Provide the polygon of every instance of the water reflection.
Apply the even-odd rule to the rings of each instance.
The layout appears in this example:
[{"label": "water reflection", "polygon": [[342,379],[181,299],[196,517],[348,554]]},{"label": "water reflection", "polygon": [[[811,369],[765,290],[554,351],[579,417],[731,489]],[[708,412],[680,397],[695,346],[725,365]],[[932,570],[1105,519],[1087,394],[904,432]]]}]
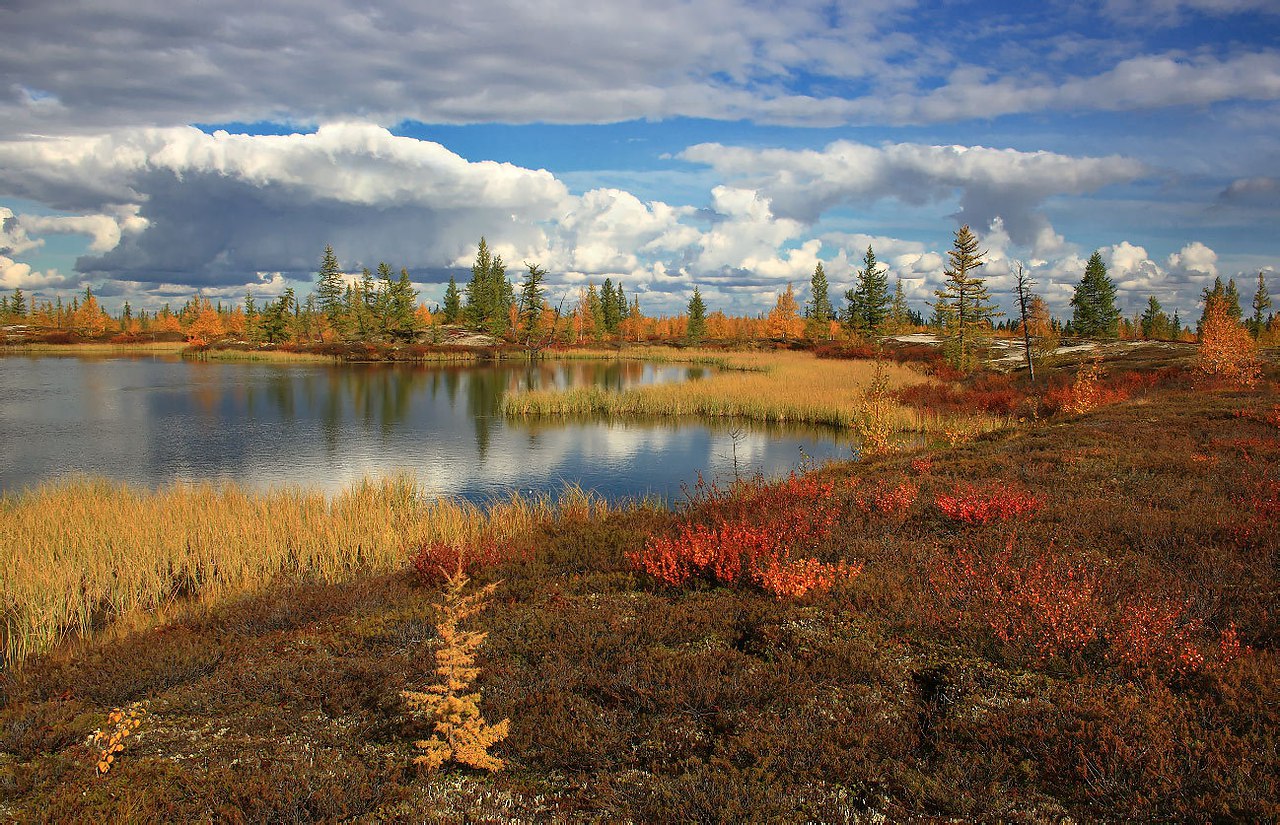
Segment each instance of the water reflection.
[{"label": "water reflection", "polygon": [[[733,440],[726,426],[660,421],[507,420],[499,412],[505,392],[596,385],[616,390],[653,382],[699,380],[705,369],[633,362],[562,362],[492,366],[219,364],[150,358],[101,360],[0,357],[0,484],[0,489],[11,490],[71,471],[87,472],[154,485],[177,479],[231,479],[256,487],[296,484],[335,490],[367,475],[410,470],[432,492],[481,500],[519,490],[555,491],[570,481],[612,496],[647,494],[675,495],[700,472],[724,478],[733,475]],[[849,455],[843,436],[830,430],[751,427],[737,438],[737,472],[781,473],[798,463],[801,449],[818,459]]]}]

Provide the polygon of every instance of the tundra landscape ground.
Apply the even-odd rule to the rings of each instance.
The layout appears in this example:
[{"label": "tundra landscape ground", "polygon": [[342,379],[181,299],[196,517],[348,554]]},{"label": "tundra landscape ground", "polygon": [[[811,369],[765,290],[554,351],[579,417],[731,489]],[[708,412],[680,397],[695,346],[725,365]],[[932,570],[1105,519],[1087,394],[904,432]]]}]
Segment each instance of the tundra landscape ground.
[{"label": "tundra landscape ground", "polygon": [[[853,821],[923,815],[1019,821],[1221,819],[1265,821],[1279,816],[1277,605],[1280,427],[1274,364],[1251,387],[1210,380],[1190,369],[1190,348],[1113,346],[1097,365],[1060,364],[1032,387],[1022,377],[984,372],[963,380],[900,382],[891,392],[893,407],[917,416],[998,415],[1012,425],[993,433],[954,424],[915,449],[884,449],[783,480],[696,487],[672,507],[596,503],[583,495],[487,517],[468,511],[453,529],[429,534],[366,502],[384,536],[377,563],[300,561],[315,548],[363,542],[358,514],[346,533],[332,532],[345,505],[298,502],[299,518],[282,526],[275,560],[208,598],[173,586],[157,609],[116,609],[91,600],[85,634],[58,631],[8,668],[0,685],[0,813],[13,820],[442,821]],[[413,763],[429,727],[401,696],[431,684],[440,640],[443,576],[461,562],[477,587],[496,584],[488,609],[465,620],[467,629],[489,634],[477,648],[475,684],[484,717],[510,726],[491,752],[506,763],[498,773],[450,764],[429,772]],[[5,532],[40,506],[37,493],[3,499]],[[223,507],[214,492],[194,490],[188,531],[199,531],[199,512]],[[205,575],[229,575],[212,537]],[[139,493],[137,507],[180,505],[172,500]],[[100,495],[90,483],[45,494]],[[897,359],[927,361],[929,354],[907,345]],[[860,354],[830,350],[826,362]]]}]

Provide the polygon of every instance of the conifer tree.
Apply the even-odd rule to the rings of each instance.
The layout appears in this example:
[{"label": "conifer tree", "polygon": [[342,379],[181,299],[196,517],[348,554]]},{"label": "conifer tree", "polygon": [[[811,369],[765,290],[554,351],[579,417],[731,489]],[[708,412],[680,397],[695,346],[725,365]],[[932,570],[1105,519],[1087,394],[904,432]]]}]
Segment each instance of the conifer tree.
[{"label": "conifer tree", "polygon": [[1264,326],[1263,313],[1273,305],[1267,289],[1263,272],[1259,271],[1257,288],[1252,303],[1254,314],[1251,320],[1250,327],[1255,339],[1261,334]]},{"label": "conifer tree", "polygon": [[543,331],[539,328],[545,306],[542,284],[545,277],[546,271],[535,264],[526,263],[528,272],[522,286],[519,304],[519,316],[526,345],[539,340]]},{"label": "conifer tree", "polygon": [[810,296],[804,307],[803,314],[805,320],[804,333],[811,340],[829,336],[830,332],[829,322],[834,317],[829,296],[829,285],[821,262],[818,262],[810,281]]},{"label": "conifer tree", "polygon": [[[15,288],[12,296],[9,302],[9,313],[18,318],[25,318],[28,313],[24,294],[21,288]],[[1261,282],[1261,273],[1260,275],[1260,284]]]},{"label": "conifer tree", "polygon": [[699,288],[695,285],[693,293],[688,305],[688,322],[686,332],[686,339],[691,343],[698,343],[706,333],[706,306],[700,294]]},{"label": "conifer tree", "polygon": [[606,331],[604,317],[603,302],[593,283],[589,283],[586,298],[586,309],[589,317],[592,336],[598,341],[604,337]]},{"label": "conifer tree", "polygon": [[894,331],[898,333],[912,324],[911,312],[905,298],[905,294],[901,277],[897,277],[895,281],[895,289],[889,312],[889,320]]},{"label": "conifer tree", "polygon": [[936,291],[935,316],[940,322],[944,339],[944,352],[953,365],[960,369],[971,369],[976,366],[978,351],[989,335],[991,319],[1002,315],[992,303],[983,279],[971,274],[985,263],[981,259],[984,253],[978,251],[978,241],[966,224],[956,231],[952,249],[948,251],[949,265],[944,271],[946,278],[943,288]]},{"label": "conifer tree", "polygon": [[1230,317],[1236,321],[1240,321],[1242,317],[1242,309],[1238,289],[1233,278],[1229,280],[1224,293],[1225,301],[1225,308]]},{"label": "conifer tree", "polygon": [[1225,301],[1226,297],[1226,290],[1224,285],[1220,276],[1215,278],[1212,288],[1206,288],[1202,290],[1201,299],[1204,307],[1201,317],[1197,323],[1196,334],[1201,335],[1211,302],[1216,301]]},{"label": "conifer tree", "polygon": [[483,327],[490,317],[496,297],[492,290],[492,280],[493,258],[489,250],[486,240],[482,235],[479,242],[476,259],[471,268],[472,278],[465,288],[466,298],[466,319],[472,326]]},{"label": "conifer tree", "polygon": [[404,340],[411,339],[419,331],[420,325],[416,312],[418,291],[413,288],[407,268],[402,267],[399,278],[392,288],[390,295],[390,331],[394,337]]},{"label": "conifer tree", "polygon": [[847,326],[856,331],[869,332],[877,328],[884,320],[887,315],[891,301],[888,291],[887,269],[881,269],[871,246],[869,245],[863,259],[863,266],[858,270],[856,287],[846,292],[847,307],[845,321]]},{"label": "conifer tree", "polygon": [[320,310],[326,315],[333,329],[338,330],[343,326],[344,305],[343,307],[344,287],[341,269],[331,246],[327,244],[317,276],[317,284],[316,293]]},{"label": "conifer tree", "polygon": [[1155,296],[1149,296],[1148,306],[1141,316],[1139,324],[1142,337],[1146,339],[1156,339],[1168,337],[1170,324],[1169,320]]},{"label": "conifer tree", "polygon": [[1120,314],[1115,305],[1115,285],[1108,276],[1106,267],[1099,251],[1095,251],[1088,260],[1082,280],[1077,286],[1071,302],[1074,309],[1072,324],[1074,334],[1082,337],[1117,338]]},{"label": "conifer tree", "polygon": [[421,752],[413,761],[431,771],[437,770],[447,761],[492,771],[501,770],[506,763],[488,752],[490,747],[507,737],[509,730],[509,719],[491,725],[484,719],[479,706],[481,693],[472,687],[479,673],[476,661],[477,652],[487,636],[485,632],[460,630],[459,623],[485,610],[497,584],[490,584],[470,594],[464,592],[469,580],[460,568],[449,580],[436,630],[439,645],[434,654],[437,681],[420,691],[404,690],[399,693],[412,714],[426,717],[432,721],[434,732],[431,737],[414,743]]},{"label": "conifer tree", "polygon": [[461,295],[455,279],[451,274],[448,285],[445,290],[443,311],[445,316],[445,322],[449,324],[457,324],[462,312],[461,299]]},{"label": "conifer tree", "polygon": [[608,334],[613,335],[617,333],[622,315],[617,304],[612,279],[606,278],[603,285],[601,299],[604,328]]}]

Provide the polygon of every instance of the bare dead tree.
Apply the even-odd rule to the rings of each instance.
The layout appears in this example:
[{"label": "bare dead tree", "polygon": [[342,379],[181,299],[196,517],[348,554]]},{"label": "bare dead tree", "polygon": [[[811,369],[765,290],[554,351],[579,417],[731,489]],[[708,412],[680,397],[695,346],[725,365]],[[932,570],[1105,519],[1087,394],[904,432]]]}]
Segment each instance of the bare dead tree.
[{"label": "bare dead tree", "polygon": [[1035,382],[1034,366],[1031,351],[1031,340],[1028,322],[1028,305],[1030,298],[1030,292],[1035,283],[1026,273],[1021,262],[1016,262],[1016,288],[1018,297],[1021,323],[1023,332],[1025,357],[1030,381]]}]

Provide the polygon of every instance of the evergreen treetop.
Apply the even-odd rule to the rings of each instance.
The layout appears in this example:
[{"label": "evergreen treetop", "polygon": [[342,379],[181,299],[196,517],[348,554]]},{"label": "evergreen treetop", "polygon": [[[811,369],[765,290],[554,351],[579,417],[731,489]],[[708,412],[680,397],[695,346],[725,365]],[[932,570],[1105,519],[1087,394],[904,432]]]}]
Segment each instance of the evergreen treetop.
[{"label": "evergreen treetop", "polygon": [[1115,304],[1115,285],[1109,277],[1100,252],[1095,250],[1088,260],[1081,282],[1077,285],[1071,303],[1074,309],[1072,324],[1074,334],[1082,337],[1115,338],[1118,334],[1120,313]]}]

